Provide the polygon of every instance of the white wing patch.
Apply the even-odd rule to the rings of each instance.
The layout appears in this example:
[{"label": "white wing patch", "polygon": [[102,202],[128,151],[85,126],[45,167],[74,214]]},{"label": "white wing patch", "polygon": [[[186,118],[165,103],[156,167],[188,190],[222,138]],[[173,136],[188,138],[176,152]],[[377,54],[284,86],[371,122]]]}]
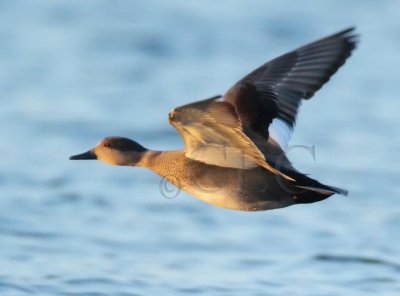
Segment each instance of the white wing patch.
[{"label": "white wing patch", "polygon": [[278,118],[274,118],[268,129],[269,135],[272,139],[276,141],[283,150],[286,150],[287,148],[293,132],[293,129],[284,121]]}]

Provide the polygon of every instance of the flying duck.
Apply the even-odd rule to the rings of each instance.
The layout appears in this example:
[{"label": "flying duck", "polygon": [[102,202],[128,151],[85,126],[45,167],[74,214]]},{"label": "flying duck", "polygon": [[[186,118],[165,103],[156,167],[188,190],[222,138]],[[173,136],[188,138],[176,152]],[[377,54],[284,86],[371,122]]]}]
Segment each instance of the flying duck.
[{"label": "flying duck", "polygon": [[285,152],[295,125],[296,118],[301,102],[310,99],[344,63],[356,46],[358,35],[354,33],[354,28],[349,28],[284,54],[262,65],[238,81],[224,94],[178,107],[172,110],[168,116],[169,121],[181,135],[185,148],[169,151],[157,151],[148,149],[130,139],[121,137],[108,137],[103,139],[92,149],[84,153],[72,156],[70,160],[83,160],[96,159],[112,165],[145,167],[153,171],[174,185],[204,201],[217,206],[236,210],[253,211],[266,210],[286,207],[294,204],[311,203],[323,200],[335,194],[347,195],[347,191],[341,188],[325,185],[295,169],[286,156]]}]

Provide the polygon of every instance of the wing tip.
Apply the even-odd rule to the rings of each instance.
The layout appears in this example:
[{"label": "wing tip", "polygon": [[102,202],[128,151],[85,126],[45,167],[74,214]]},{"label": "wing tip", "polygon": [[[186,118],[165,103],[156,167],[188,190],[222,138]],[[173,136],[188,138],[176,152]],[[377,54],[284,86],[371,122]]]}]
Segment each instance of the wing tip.
[{"label": "wing tip", "polygon": [[333,35],[334,36],[343,38],[343,39],[349,43],[349,45],[353,45],[355,47],[351,48],[353,49],[356,47],[360,40],[360,34],[356,32],[357,28],[356,26],[351,26],[349,27],[344,29]]}]

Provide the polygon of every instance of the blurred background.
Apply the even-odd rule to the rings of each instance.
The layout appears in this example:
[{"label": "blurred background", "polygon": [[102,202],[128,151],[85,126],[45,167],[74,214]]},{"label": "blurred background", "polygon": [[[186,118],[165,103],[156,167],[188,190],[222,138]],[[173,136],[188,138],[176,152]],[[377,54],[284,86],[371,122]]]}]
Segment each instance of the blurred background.
[{"label": "blurred background", "polygon": [[[182,0],[160,1],[91,1],[51,0],[33,1],[1,0],[0,5],[0,136],[0,295],[7,295],[378,295],[400,295],[400,215],[399,154],[400,26],[398,1],[268,1],[254,0],[186,1]],[[147,147],[157,149],[174,149],[182,146],[181,139],[167,121],[167,113],[176,106],[224,92],[234,82],[262,63],[289,50],[352,25],[356,25],[361,37],[359,48],[327,85],[302,107],[292,145],[316,146],[315,162],[305,150],[292,150],[289,155],[296,167],[325,183],[342,187],[351,191],[348,197],[335,196],[323,202],[264,212],[251,213],[231,211],[214,207],[183,193],[172,199],[165,198],[160,192],[160,178],[145,169],[108,166],[98,162],[71,162],[69,156],[89,149],[105,136],[116,135],[133,138]]]}]

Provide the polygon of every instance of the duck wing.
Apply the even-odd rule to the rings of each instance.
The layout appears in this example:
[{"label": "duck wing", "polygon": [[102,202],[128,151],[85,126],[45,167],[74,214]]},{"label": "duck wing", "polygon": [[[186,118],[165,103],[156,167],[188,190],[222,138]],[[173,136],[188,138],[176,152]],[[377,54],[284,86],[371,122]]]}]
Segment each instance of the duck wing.
[{"label": "duck wing", "polygon": [[284,148],[288,144],[295,122],[298,109],[303,99],[310,99],[330,78],[345,62],[356,45],[358,36],[354,33],[354,28],[349,28],[306,45],[285,54],[262,65],[247,75],[230,88],[222,98],[233,105],[242,122],[243,126],[268,138],[270,136]]},{"label": "duck wing", "polygon": [[263,154],[243,131],[241,121],[235,110],[234,106],[227,102],[216,100],[222,96],[218,96],[204,100],[185,105],[174,109],[169,113],[169,121],[178,131],[182,137],[185,144],[185,153],[186,157],[212,165],[233,168],[248,169],[260,166],[268,170],[289,180],[294,180],[268,164]]}]

